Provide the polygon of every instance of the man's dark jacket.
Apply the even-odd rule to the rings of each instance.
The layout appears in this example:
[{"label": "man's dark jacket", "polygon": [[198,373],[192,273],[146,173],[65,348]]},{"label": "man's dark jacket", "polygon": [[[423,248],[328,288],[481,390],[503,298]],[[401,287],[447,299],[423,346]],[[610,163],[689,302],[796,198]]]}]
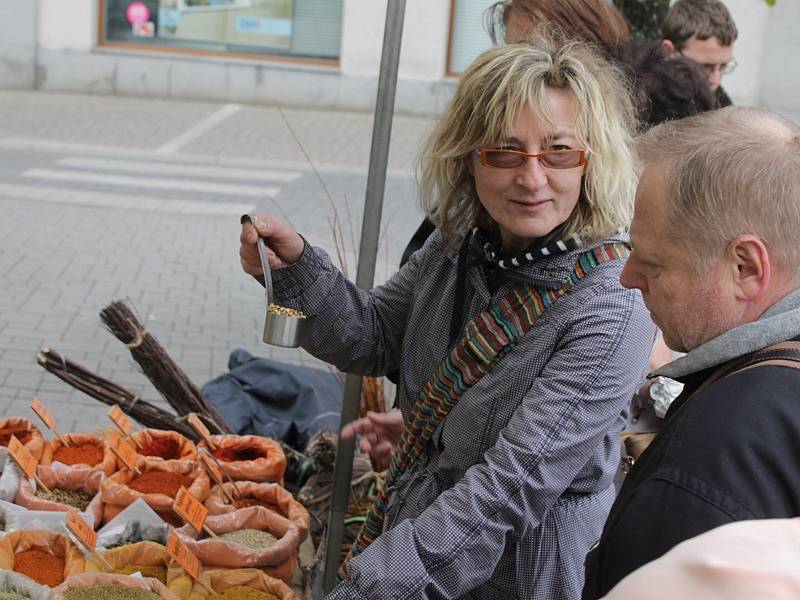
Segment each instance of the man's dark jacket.
[{"label": "man's dark jacket", "polygon": [[[659,557],[679,543],[718,526],[738,520],[797,517],[800,513],[800,370],[786,366],[760,366],[737,372],[697,390],[725,361],[679,378],[686,386],[668,410],[662,430],[632,468],[611,510],[598,546],[587,556],[583,600],[596,600],[607,594],[621,579],[639,567]],[[800,310],[795,307],[784,316],[783,326],[797,335]],[[751,351],[778,341],[775,331],[772,339],[751,341]],[[789,304],[799,304],[796,292]],[[758,322],[750,329],[751,339]]]}]

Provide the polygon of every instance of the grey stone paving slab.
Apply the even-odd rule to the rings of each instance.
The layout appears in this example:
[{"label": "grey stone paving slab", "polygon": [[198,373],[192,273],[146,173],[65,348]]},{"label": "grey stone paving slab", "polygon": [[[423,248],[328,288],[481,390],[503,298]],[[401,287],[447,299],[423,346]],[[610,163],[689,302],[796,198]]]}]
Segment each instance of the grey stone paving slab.
[{"label": "grey stone paving slab", "polygon": [[[26,175],[34,168],[93,174],[91,167],[72,167],[58,162],[69,157],[148,161],[178,168],[181,164],[230,166],[239,169],[297,171],[296,179],[277,183],[278,195],[257,204],[265,210],[282,212],[311,242],[334,254],[330,219],[339,212],[348,245],[359,236],[372,115],[289,110],[285,113],[317,164],[331,194],[329,199],[275,109],[246,107],[173,156],[161,157],[140,149],[158,147],[220,108],[218,104],[0,91],[0,184],[31,187],[44,193],[27,199],[0,192],[0,281],[0,414],[31,416],[28,405],[34,393],[50,404],[64,431],[105,427],[107,407],[71,388],[36,365],[36,352],[45,344],[147,400],[167,406],[141,372],[124,346],[102,327],[97,313],[114,299],[130,298],[142,322],[198,385],[227,371],[228,354],[235,348],[283,361],[312,365],[318,362],[302,351],[273,348],[260,343],[263,314],[263,290],[241,271],[238,259],[238,217],[202,215],[198,202],[219,206],[240,201],[220,194],[163,189],[146,192],[163,203],[182,202],[190,209],[184,214],[162,211],[157,207],[119,209],[114,202],[121,197],[138,198],[141,192],[135,186],[81,181],[47,181]],[[432,122],[400,117],[395,127],[390,167],[395,173],[387,183],[381,252],[377,272],[378,282],[390,276],[408,239],[422,217],[415,204],[415,184],[407,174],[418,146]],[[220,182],[226,180],[177,174],[163,177]],[[106,204],[89,205],[81,199],[92,192]],[[47,201],[55,194],[70,198],[68,203]],[[353,252],[348,251],[350,273],[356,272]],[[132,175],[105,169],[104,174]],[[142,178],[157,178],[143,171]]]}]

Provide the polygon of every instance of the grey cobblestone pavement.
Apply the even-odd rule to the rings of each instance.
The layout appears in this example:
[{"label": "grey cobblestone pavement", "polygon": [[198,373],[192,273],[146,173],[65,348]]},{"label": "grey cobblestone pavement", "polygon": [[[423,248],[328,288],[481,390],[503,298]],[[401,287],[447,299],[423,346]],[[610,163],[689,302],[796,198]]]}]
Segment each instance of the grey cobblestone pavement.
[{"label": "grey cobblestone pavement", "polygon": [[[371,115],[292,110],[203,103],[0,91],[0,398],[0,416],[33,416],[28,404],[37,393],[55,413],[61,431],[94,430],[107,425],[104,406],[68,386],[36,365],[35,353],[45,344],[148,400],[162,402],[121,343],[100,325],[99,310],[114,299],[130,298],[146,326],[198,385],[227,371],[228,353],[239,346],[261,356],[311,364],[315,361],[300,351],[267,347],[258,340],[264,314],[261,287],[241,272],[238,260],[238,215],[254,209],[282,212],[312,242],[334,253],[330,221],[337,212],[347,229],[352,220],[354,232],[347,240],[358,237],[371,135]],[[421,219],[412,170],[416,154],[432,124],[428,120],[398,117],[395,122],[377,279],[385,279],[397,264],[402,249]],[[295,135],[330,190],[331,200],[324,192]],[[355,273],[355,256],[348,251],[349,271]]]}]

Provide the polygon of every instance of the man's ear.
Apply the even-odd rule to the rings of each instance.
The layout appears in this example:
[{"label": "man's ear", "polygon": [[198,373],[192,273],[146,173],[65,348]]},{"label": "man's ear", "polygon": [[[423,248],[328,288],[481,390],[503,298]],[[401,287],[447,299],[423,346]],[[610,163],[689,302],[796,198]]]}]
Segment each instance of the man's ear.
[{"label": "man's ear", "polygon": [[769,287],[772,276],[772,265],[767,247],[761,239],[751,234],[744,234],[731,241],[726,252],[732,272],[734,288],[734,293],[737,299],[749,302],[757,301]]},{"label": "man's ear", "polygon": [[665,39],[661,41],[661,46],[665,53],[670,54],[677,52],[675,46],[671,40]]}]

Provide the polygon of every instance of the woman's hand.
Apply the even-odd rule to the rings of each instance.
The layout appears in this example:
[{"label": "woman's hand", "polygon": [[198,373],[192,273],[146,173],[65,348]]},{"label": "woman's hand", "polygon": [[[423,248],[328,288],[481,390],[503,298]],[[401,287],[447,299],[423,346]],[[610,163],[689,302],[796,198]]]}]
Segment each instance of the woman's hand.
[{"label": "woman's hand", "polygon": [[251,223],[250,219],[243,218],[240,240],[240,259],[243,270],[248,274],[258,277],[264,275],[257,247],[257,240],[259,236],[265,239],[270,269],[277,269],[285,267],[297,261],[303,253],[304,242],[301,236],[290,226],[268,214],[259,214],[254,216],[255,223]]},{"label": "woman's hand", "polygon": [[342,439],[350,439],[356,435],[360,436],[359,445],[360,449],[369,455],[372,463],[373,469],[378,472],[385,470],[389,467],[392,453],[397,449],[404,426],[404,422],[402,414],[398,409],[387,413],[368,412],[366,418],[357,419],[344,427],[341,433]]}]

